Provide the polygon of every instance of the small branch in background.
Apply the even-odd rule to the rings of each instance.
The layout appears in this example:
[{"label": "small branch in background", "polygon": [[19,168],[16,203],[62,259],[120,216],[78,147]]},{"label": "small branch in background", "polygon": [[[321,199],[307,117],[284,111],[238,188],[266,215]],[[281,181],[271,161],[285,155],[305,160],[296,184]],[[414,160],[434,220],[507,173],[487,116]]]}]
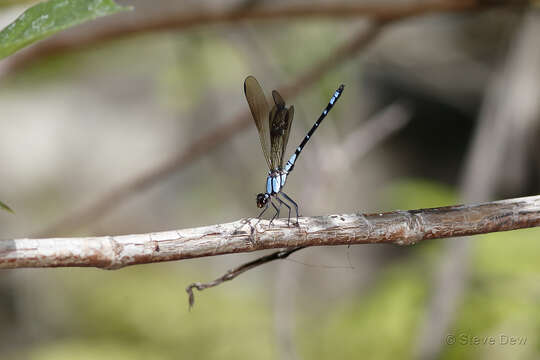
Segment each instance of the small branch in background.
[{"label": "small branch in background", "polygon": [[[134,35],[175,30],[183,30],[198,26],[209,25],[221,23],[235,23],[241,21],[263,21],[298,18],[326,18],[349,19],[365,17],[376,21],[383,22],[398,20],[404,18],[438,12],[461,12],[471,10],[478,10],[488,7],[509,5],[503,2],[479,0],[440,0],[407,3],[397,2],[393,4],[384,3],[362,4],[343,3],[339,4],[295,4],[280,8],[272,7],[239,7],[232,10],[217,12],[208,11],[193,14],[161,12],[159,16],[152,16],[116,17],[110,21],[102,21],[99,26],[83,27],[78,31],[72,31],[60,34],[46,41],[39,43],[0,63],[0,76],[17,70],[41,58],[86,48],[109,41],[123,38]],[[525,1],[512,1],[510,5],[527,5]]]},{"label": "small branch in background", "polygon": [[[181,169],[200,157],[212,151],[216,148],[252,125],[251,116],[246,105],[246,110],[232,120],[219,127],[195,141],[182,151],[155,168],[139,175],[114,188],[85,208],[70,213],[63,219],[34,235],[36,237],[52,236],[67,232],[94,221],[105,215],[130,197],[147,189]],[[368,45],[380,31],[381,25],[372,25],[361,31],[342,46],[337,48],[330,56],[284,87],[280,87],[280,92],[291,99],[313,84],[325,74],[336,66],[351,58]]]},{"label": "small branch in background", "polygon": [[133,235],[71,238],[0,240],[0,268],[79,267],[94,267],[106,269],[115,269],[133,265],[262,250],[314,246],[325,246],[379,243],[399,245],[412,245],[424,240],[430,239],[472,235],[540,226],[540,195],[478,204],[452,206],[437,208],[370,214],[349,214],[299,218],[299,226],[287,226],[286,219],[278,219],[271,225],[265,220],[252,219],[188,229]]},{"label": "small branch in background", "polygon": [[366,154],[392,135],[407,125],[412,115],[412,111],[407,103],[400,101],[396,101],[379,112],[367,121],[357,130],[348,135],[342,147],[343,152],[351,155],[351,162],[357,161]]}]

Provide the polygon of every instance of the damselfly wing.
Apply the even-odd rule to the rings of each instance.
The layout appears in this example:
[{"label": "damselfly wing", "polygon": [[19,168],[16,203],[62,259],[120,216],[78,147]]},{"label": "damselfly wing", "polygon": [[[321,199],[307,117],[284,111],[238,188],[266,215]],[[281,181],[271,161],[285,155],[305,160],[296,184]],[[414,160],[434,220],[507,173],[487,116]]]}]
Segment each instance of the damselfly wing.
[{"label": "damselfly wing", "polygon": [[270,155],[269,123],[268,118],[269,120],[270,109],[262,89],[257,80],[253,76],[249,76],[245,79],[244,86],[244,92],[259,134],[261,145],[268,167],[271,168]]},{"label": "damselfly wing", "polygon": [[270,161],[271,165],[270,170],[277,170],[283,168],[283,164],[284,156],[290,132],[294,114],[294,107],[292,106],[288,109],[286,108],[284,100],[276,90],[272,91],[273,98],[275,103],[270,113],[269,119],[270,139],[271,150],[270,153]]}]

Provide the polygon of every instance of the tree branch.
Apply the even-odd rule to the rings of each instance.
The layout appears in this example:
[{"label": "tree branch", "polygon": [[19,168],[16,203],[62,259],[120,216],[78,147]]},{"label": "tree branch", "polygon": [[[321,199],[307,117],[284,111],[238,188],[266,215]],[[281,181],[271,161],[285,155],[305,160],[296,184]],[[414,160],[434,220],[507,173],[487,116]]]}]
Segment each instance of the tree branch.
[{"label": "tree branch", "polygon": [[299,247],[380,243],[400,245],[412,245],[427,239],[472,235],[540,226],[540,195],[479,204],[451,206],[447,207],[371,214],[332,215],[300,218],[298,227],[288,227],[285,219],[277,220],[271,226],[265,220],[246,219],[230,223],[188,229],[133,235],[71,238],[0,240],[0,268],[75,267],[94,267],[106,269],[116,269],[132,265],[261,250]]}]

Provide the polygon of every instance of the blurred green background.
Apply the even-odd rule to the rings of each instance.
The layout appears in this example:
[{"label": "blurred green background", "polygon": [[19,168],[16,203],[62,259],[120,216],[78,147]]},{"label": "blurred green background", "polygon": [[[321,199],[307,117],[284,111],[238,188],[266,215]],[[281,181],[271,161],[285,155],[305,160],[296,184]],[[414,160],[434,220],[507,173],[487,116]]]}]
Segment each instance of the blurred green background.
[{"label": "blurred green background", "polygon": [[[307,249],[279,262],[250,271],[235,280],[196,295],[196,306],[189,312],[185,288],[190,282],[212,280],[228,270],[261,254],[244,254],[140,266],[114,271],[90,269],[25,269],[0,272],[0,359],[8,359],[372,359],[535,359],[540,358],[540,229],[530,229],[446,241],[434,240],[408,248],[373,245]],[[527,39],[540,35],[539,14],[513,9],[490,9],[466,14],[435,14],[411,18],[388,26],[367,47],[342,63],[338,63],[292,100],[296,111],[289,149],[299,143],[339,84],[346,83],[344,95],[306,148],[287,184],[288,194],[299,202],[302,216],[444,206],[459,203],[539,194],[540,176],[538,99],[540,58]],[[214,24],[154,33],[140,33],[66,52],[53,53],[2,73],[18,54],[0,62],[0,199],[12,207],[16,215],[0,212],[0,239],[31,237],[73,211],[84,208],[104,194],[166,161],[196,140],[247,111],[242,82],[249,73],[257,77],[266,92],[292,82],[370,25],[363,19],[293,18]],[[55,235],[72,236],[142,233],[227,222],[258,215],[254,196],[265,188],[266,167],[254,125],[127,200],[99,219]],[[174,13],[185,14],[226,11],[243,6],[289,6],[288,2],[229,3],[125,0],[118,3],[134,6],[134,11],[97,20],[57,35],[76,37],[97,28]],[[405,104],[405,122],[364,152],[363,145],[342,147],[356,130],[375,138],[366,125],[394,104]],[[489,168],[470,161],[484,129],[496,129],[498,123],[482,123],[487,116],[507,126],[489,141],[479,164],[497,164]],[[26,2],[0,2],[0,28],[8,24],[30,4]],[[464,289],[460,292],[438,280],[446,262],[453,264],[445,274]],[[439,335],[430,337],[429,327],[440,322],[449,323]],[[526,339],[524,344],[505,344],[501,336]],[[532,99],[524,105],[518,101],[492,101],[494,92],[502,99]],[[433,306],[438,294],[456,303]],[[496,337],[496,345],[473,343],[490,337]],[[452,243],[469,244],[453,253]],[[470,177],[487,182],[475,186]],[[447,310],[449,314],[444,321],[437,317]],[[455,336],[456,344],[449,344],[448,336]],[[524,115],[515,109],[532,109]]]}]

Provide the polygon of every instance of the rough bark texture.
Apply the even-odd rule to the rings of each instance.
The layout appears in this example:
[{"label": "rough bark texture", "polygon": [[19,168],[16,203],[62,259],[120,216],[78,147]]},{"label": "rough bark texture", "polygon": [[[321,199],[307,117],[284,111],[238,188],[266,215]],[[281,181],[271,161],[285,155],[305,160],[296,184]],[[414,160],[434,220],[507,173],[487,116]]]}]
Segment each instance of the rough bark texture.
[{"label": "rough bark texture", "polygon": [[264,220],[257,223],[257,219],[246,219],[230,223],[202,227],[145,234],[80,238],[20,239],[0,241],[0,268],[51,267],[95,267],[107,269],[116,269],[131,265],[260,250],[267,249],[352,244],[385,243],[399,245],[412,245],[422,240],[470,235],[540,226],[540,195],[481,204],[453,206],[438,208],[370,214],[355,214],[300,218],[298,227],[287,227],[287,220],[277,220],[271,226]]}]

